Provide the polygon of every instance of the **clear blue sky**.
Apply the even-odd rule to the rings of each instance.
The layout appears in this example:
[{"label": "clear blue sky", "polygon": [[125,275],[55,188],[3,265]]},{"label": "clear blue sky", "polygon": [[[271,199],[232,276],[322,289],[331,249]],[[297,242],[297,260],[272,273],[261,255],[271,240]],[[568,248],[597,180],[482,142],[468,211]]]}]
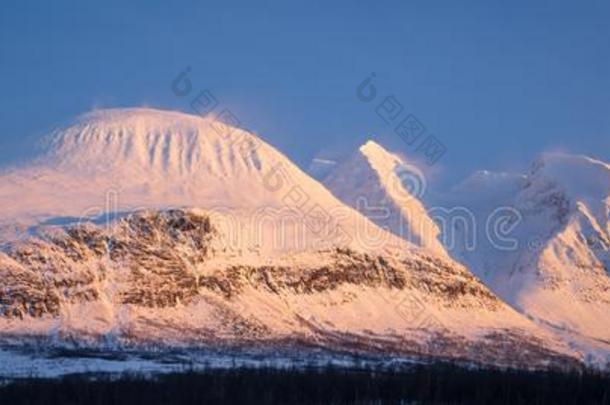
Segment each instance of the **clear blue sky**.
[{"label": "clear blue sky", "polygon": [[32,141],[52,127],[94,107],[145,106],[189,110],[188,101],[175,96],[170,89],[171,80],[186,66],[191,66],[193,87],[210,90],[245,123],[304,167],[318,153],[330,155],[355,148],[373,134],[382,143],[406,153],[412,152],[374,112],[374,107],[356,99],[355,87],[373,71],[380,95],[392,94],[447,146],[448,151],[437,165],[444,179],[456,178],[478,168],[495,169],[523,165],[543,150],[559,149],[592,155],[610,162],[610,1],[565,2],[561,1],[401,1],[267,2],[243,1],[152,2],[15,1],[7,0],[0,7],[0,163],[21,158],[30,150]]}]

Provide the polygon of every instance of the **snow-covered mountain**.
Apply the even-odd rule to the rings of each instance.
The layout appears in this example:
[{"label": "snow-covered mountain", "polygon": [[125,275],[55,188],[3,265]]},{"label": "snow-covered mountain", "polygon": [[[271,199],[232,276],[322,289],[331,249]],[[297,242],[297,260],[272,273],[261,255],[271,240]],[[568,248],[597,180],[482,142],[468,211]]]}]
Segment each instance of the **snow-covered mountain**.
[{"label": "snow-covered mountain", "polygon": [[[372,141],[362,146],[356,155],[339,166],[324,182],[336,196],[393,233],[436,252],[447,252],[455,259],[463,263],[501,298],[517,310],[587,355],[591,361],[603,364],[610,361],[610,168],[608,164],[585,157],[560,154],[545,154],[533,164],[530,172],[525,174],[496,173],[485,171],[476,172],[448,193],[432,193],[426,200],[427,206],[396,178],[396,172],[410,166],[397,155],[388,152]],[[417,238],[413,228],[425,229],[428,238]],[[416,174],[417,169],[406,169]]]},{"label": "snow-covered mountain", "polygon": [[[430,246],[422,249],[378,227],[355,210],[346,206],[272,147],[246,131],[229,127],[219,122],[178,113],[144,109],[95,111],[52,135],[47,149],[34,163],[5,171],[0,177],[3,235],[0,257],[0,342],[12,345],[34,340],[39,344],[126,345],[165,347],[181,346],[324,349],[422,359],[440,359],[522,367],[571,366],[581,361],[581,355],[501,301],[464,267]],[[376,173],[390,174],[386,169],[376,166]],[[374,144],[364,150],[376,155]]]},{"label": "snow-covered mountain", "polygon": [[[0,218],[7,239],[12,232],[43,224],[68,223],[79,218],[100,215],[108,211],[117,212],[141,209],[192,206],[205,208],[221,215],[230,213],[230,220],[241,225],[232,228],[241,248],[261,249],[262,241],[256,238],[273,233],[267,228],[283,217],[282,233],[274,243],[265,242],[265,247],[279,250],[306,247],[316,243],[333,244],[335,239],[345,237],[347,232],[354,233],[357,227],[366,228],[369,222],[341,204],[325,188],[305,174],[274,148],[244,130],[229,127],[219,122],[181,113],[144,109],[106,110],[86,114],[69,127],[58,131],[49,137],[47,150],[34,163],[23,168],[10,169],[0,177],[0,203],[3,207]],[[363,241],[351,240],[355,244]]]},{"label": "snow-covered mountain", "polygon": [[440,233],[439,228],[429,216],[420,198],[425,191],[426,185],[425,177],[417,167],[409,164],[398,156],[389,152],[373,141],[368,141],[350,158],[341,164],[326,177],[323,182],[334,195],[345,203],[355,208],[381,227],[417,245],[433,251],[435,254],[444,255],[445,251],[438,238]]},{"label": "snow-covered mountain", "polygon": [[[584,348],[603,362],[610,357],[610,165],[587,157],[562,154],[544,154],[535,162],[528,173],[521,175],[496,174],[487,172],[478,173],[461,184],[445,199],[445,203],[468,207],[476,219],[476,232],[481,236],[486,236],[485,227],[498,209],[512,209],[514,223],[510,225],[504,241],[510,243],[499,246],[493,238],[479,236],[475,249],[458,243],[453,250],[454,257],[463,262],[501,297],[515,308],[549,329],[563,336],[575,347]],[[467,240],[462,227],[456,240]]]}]

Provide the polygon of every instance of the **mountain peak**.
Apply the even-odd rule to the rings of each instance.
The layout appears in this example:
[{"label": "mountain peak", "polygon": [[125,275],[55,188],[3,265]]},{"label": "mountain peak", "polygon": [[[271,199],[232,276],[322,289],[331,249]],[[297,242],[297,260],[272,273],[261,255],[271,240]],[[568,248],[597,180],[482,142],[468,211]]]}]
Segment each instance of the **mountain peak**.
[{"label": "mountain peak", "polygon": [[324,180],[324,184],[343,202],[357,209],[365,215],[369,215],[371,220],[381,227],[410,242],[436,252],[441,255],[447,255],[437,238],[440,230],[428,215],[425,207],[419,199],[424,195],[427,186],[425,178],[418,168],[403,161],[399,156],[388,151],[370,139],[349,159],[341,164]]},{"label": "mountain peak", "polygon": [[365,143],[361,145],[359,149],[363,154],[367,154],[367,153],[379,151],[387,153],[387,151],[380,145],[376,142],[371,139],[370,139],[365,142]]},{"label": "mountain peak", "polygon": [[107,121],[117,122],[138,121],[150,121],[154,120],[159,121],[177,121],[186,122],[191,121],[193,122],[210,120],[210,118],[193,115],[178,111],[166,110],[144,107],[130,107],[126,108],[97,109],[83,113],[75,119],[75,122],[89,124],[96,122]]},{"label": "mountain peak", "polygon": [[[32,165],[19,168],[4,176],[0,175],[0,223],[6,217],[34,227],[88,217],[97,217],[106,212],[130,212],[135,210],[174,207],[195,207],[218,212],[230,218],[233,241],[240,249],[299,250],[339,243],[367,250],[366,242],[357,239],[358,226],[375,226],[354,210],[344,205],[319,183],[304,173],[285,156],[270,145],[244,130],[228,126],[218,121],[176,112],[147,109],[117,109],[97,111],[80,116],[71,126],[54,133],[48,152]],[[407,244],[389,234],[387,240],[401,246]]]},{"label": "mountain peak", "polygon": [[579,197],[585,196],[598,199],[604,199],[608,197],[608,189],[610,185],[610,165],[604,162],[589,157],[584,155],[575,155],[564,153],[552,152],[554,153],[543,153],[532,163],[528,177],[533,181],[551,182],[561,186],[570,196]]},{"label": "mountain peak", "polygon": [[235,128],[216,120],[173,111],[165,111],[146,108],[128,108],[93,111],[82,115],[75,120],[73,124],[52,134],[47,151],[43,159],[47,163],[62,167],[68,170],[115,170],[128,169],[132,171],[144,170],[164,174],[192,174],[206,168],[216,173],[260,169],[259,149],[270,149],[253,135],[239,128]]},{"label": "mountain peak", "polygon": [[368,159],[380,160],[387,159],[393,163],[399,160],[397,156],[387,150],[382,146],[373,140],[369,140],[359,147],[359,153],[364,156]]}]

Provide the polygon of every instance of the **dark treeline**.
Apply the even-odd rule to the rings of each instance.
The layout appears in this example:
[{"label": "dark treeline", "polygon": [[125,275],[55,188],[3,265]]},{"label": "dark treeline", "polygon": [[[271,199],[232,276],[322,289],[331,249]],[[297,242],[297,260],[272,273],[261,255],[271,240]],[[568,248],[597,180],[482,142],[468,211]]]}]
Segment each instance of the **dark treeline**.
[{"label": "dark treeline", "polygon": [[180,404],[237,403],[257,404],[262,403],[418,403],[519,404],[610,404],[610,375],[591,371],[578,373],[472,370],[446,365],[416,367],[398,372],[383,372],[368,370],[351,370],[334,368],[298,370],[260,369],[236,369],[161,375],[151,378],[135,375],[125,375],[120,378],[107,376],[70,376],[55,380],[33,379],[17,381],[0,387],[0,404]]}]

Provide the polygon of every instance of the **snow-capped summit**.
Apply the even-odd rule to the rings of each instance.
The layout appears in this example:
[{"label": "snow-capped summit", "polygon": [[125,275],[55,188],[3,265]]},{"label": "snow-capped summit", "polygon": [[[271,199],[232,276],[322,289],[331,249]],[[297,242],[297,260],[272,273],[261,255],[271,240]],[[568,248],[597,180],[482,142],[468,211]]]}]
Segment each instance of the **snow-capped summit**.
[{"label": "snow-capped summit", "polygon": [[[45,223],[102,214],[107,211],[131,211],[137,209],[177,207],[199,207],[231,214],[233,232],[243,236],[244,232],[250,233],[242,239],[260,239],[258,234],[272,235],[274,231],[282,241],[274,244],[296,245],[332,244],[334,238],[349,239],[354,247],[368,243],[356,234],[359,229],[374,227],[370,221],[339,201],[325,188],[302,171],[280,152],[253,134],[215,120],[177,112],[138,108],[95,111],[81,116],[71,125],[56,131],[49,137],[47,149],[28,167],[6,171],[0,178],[0,223],[19,220],[28,227]],[[403,244],[399,239],[388,236],[383,242]]]},{"label": "snow-capped summit", "polygon": [[244,176],[249,172],[261,169],[259,160],[271,157],[272,151],[253,135],[243,130],[225,125],[210,118],[204,118],[177,112],[138,108],[101,110],[88,113],[78,118],[74,124],[52,135],[45,158],[49,162],[67,170],[123,170],[126,166],[134,175],[143,171],[150,175],[183,176],[204,175],[219,178],[230,176]]},{"label": "snow-capped summit", "polygon": [[506,172],[495,172],[487,170],[478,170],[452,188],[451,192],[457,194],[468,194],[472,195],[473,202],[485,199],[498,198],[500,194],[509,193],[513,193],[523,186],[527,177],[526,175]]},{"label": "snow-capped summit", "polygon": [[[545,153],[535,160],[527,174],[507,176],[492,174],[474,176],[447,196],[446,204],[468,207],[473,215],[473,229],[458,229],[457,240],[467,241],[471,232],[478,236],[476,245],[472,250],[463,243],[452,248],[451,254],[466,265],[501,297],[518,310],[556,332],[567,336],[568,340],[603,363],[610,359],[610,248],[610,165],[588,157],[554,153]],[[500,235],[490,232],[489,224],[501,225],[499,211],[513,216],[505,234],[499,226]],[[498,239],[511,245],[498,246]]]},{"label": "snow-capped summit", "polygon": [[358,210],[383,228],[415,244],[444,255],[444,249],[438,239],[439,229],[430,217],[420,199],[426,191],[427,183],[424,174],[414,165],[410,164],[397,155],[389,152],[376,142],[369,140],[363,145],[347,160],[341,164],[324,180],[324,184],[342,201]]},{"label": "snow-capped summit", "polygon": [[610,193],[610,165],[604,162],[582,155],[573,155],[562,153],[544,153],[532,164],[529,175],[530,181],[540,181],[553,182],[560,186],[570,195],[576,198],[582,197],[602,200],[607,198]]}]

